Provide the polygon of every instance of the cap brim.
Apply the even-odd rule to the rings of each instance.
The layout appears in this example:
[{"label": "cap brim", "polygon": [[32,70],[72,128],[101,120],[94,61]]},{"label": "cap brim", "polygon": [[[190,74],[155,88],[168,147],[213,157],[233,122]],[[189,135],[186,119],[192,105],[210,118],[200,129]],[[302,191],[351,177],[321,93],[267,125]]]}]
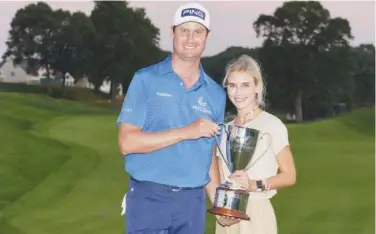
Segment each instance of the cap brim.
[{"label": "cap brim", "polygon": [[210,30],[210,29],[202,23],[197,21],[189,20],[184,22],[177,24],[172,25],[175,27],[176,27],[181,25],[185,23],[192,22],[200,24],[205,27],[209,32]]}]

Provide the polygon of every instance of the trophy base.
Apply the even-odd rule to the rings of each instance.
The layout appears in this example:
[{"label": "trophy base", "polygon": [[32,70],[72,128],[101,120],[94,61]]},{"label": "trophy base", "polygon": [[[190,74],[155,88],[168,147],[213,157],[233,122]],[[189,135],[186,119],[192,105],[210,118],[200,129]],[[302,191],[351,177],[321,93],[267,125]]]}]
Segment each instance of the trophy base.
[{"label": "trophy base", "polygon": [[216,189],[216,193],[214,202],[213,207],[206,211],[213,214],[220,215],[237,218],[244,220],[250,220],[246,213],[247,206],[249,197],[249,193],[244,190],[240,189],[235,189],[221,186]]},{"label": "trophy base", "polygon": [[231,217],[240,219],[245,220],[250,220],[249,216],[248,216],[244,213],[236,210],[232,210],[225,208],[218,207],[214,207],[210,209],[209,208],[208,212],[217,215]]}]

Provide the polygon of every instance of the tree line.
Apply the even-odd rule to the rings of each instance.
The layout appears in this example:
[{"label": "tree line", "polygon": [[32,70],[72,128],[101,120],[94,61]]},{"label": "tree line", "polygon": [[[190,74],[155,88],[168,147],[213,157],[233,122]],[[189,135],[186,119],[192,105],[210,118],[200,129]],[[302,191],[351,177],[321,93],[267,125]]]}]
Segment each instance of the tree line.
[{"label": "tree line", "polygon": [[13,56],[15,65],[25,61],[28,65],[28,72],[35,73],[41,68],[45,68],[47,77],[52,76],[51,72],[59,72],[63,74],[62,87],[65,82],[65,74],[69,74],[78,80],[85,76],[95,86],[95,90],[99,89],[104,80],[111,80],[111,91],[113,103],[115,103],[116,88],[120,84],[127,87],[134,72],[141,67],[146,66],[160,59],[163,53],[159,48],[159,29],[153,25],[142,8],[131,8],[126,1],[95,1],[93,10],[89,16],[80,11],[72,13],[61,9],[54,10],[45,2],[32,3],[17,11],[11,23],[7,45],[7,50],[2,58]]},{"label": "tree line", "polygon": [[[375,85],[375,48],[372,44],[353,47],[349,44],[353,38],[349,22],[342,18],[332,18],[329,11],[318,2],[312,1],[288,1],[277,8],[272,15],[260,14],[256,21],[248,24],[263,41],[262,47],[255,48],[231,47],[217,55],[203,58],[202,62],[206,72],[220,84],[224,76],[225,67],[231,60],[242,54],[249,54],[261,63],[267,87],[269,108],[295,113],[297,121],[329,116],[335,111],[335,106],[343,103],[350,107],[369,104],[374,105]],[[116,100],[114,89],[121,83],[125,93],[135,70],[161,60],[170,53],[159,48],[159,29],[149,20],[143,8],[132,8],[125,2],[96,1],[89,17],[81,12],[71,13],[60,9],[55,11],[47,4],[43,2],[28,5],[24,8],[18,10],[11,23],[7,44],[8,50],[2,57],[12,55],[16,64],[27,61],[29,73],[31,73],[42,67],[49,71],[68,73],[77,79],[87,77],[98,89],[104,80],[111,80],[112,101]]]}]

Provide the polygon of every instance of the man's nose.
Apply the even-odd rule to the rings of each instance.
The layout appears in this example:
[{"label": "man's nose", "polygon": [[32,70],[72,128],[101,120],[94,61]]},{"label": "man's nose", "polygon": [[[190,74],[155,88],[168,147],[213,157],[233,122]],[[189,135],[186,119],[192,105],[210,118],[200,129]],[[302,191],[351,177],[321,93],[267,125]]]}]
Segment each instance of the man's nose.
[{"label": "man's nose", "polygon": [[194,38],[194,36],[193,32],[192,32],[188,34],[188,42],[192,42]]}]

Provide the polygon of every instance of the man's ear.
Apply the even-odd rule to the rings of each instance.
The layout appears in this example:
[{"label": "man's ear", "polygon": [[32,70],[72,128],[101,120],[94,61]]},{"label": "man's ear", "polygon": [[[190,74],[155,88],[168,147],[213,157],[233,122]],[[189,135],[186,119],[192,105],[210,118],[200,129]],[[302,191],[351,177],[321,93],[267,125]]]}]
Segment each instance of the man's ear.
[{"label": "man's ear", "polygon": [[172,39],[174,35],[174,31],[175,27],[173,25],[170,29],[170,34]]}]

